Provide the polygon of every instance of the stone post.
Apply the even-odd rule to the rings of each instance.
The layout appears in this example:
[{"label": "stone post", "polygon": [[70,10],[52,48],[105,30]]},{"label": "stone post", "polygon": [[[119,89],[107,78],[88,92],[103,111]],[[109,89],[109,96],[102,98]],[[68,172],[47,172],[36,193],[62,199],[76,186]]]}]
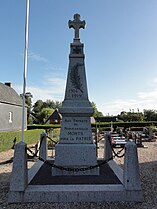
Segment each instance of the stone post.
[{"label": "stone post", "polygon": [[104,145],[104,159],[107,160],[112,157],[113,157],[111,145],[111,135],[109,134],[105,134],[104,138],[105,136]]},{"label": "stone post", "polygon": [[140,178],[139,169],[139,164],[138,160],[137,147],[135,143],[130,141],[125,145],[125,150],[124,165],[123,182],[126,189],[127,190],[141,190]]},{"label": "stone post", "polygon": [[11,193],[13,191],[21,192],[25,191],[26,186],[27,188],[28,182],[28,178],[27,161],[27,153],[26,149],[27,147],[26,143],[25,143],[21,141],[15,145],[15,150],[14,154],[13,165],[11,177],[10,184],[10,189]]},{"label": "stone post", "polygon": [[40,136],[40,147],[39,145],[40,148],[39,153],[39,157],[43,159],[43,160],[47,160],[47,138],[45,133],[43,132]]},{"label": "stone post", "polygon": [[152,128],[149,128],[149,140],[152,140],[153,136],[153,132]]}]

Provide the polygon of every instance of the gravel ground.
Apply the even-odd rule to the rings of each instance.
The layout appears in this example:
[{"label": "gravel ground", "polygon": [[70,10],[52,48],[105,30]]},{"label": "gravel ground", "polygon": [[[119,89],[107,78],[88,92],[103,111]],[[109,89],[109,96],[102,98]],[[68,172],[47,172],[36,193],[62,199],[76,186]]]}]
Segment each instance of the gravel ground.
[{"label": "gravel ground", "polygon": [[[50,208],[59,209],[157,209],[157,141],[153,142],[144,142],[143,144],[149,148],[138,148],[138,152],[140,167],[141,182],[144,198],[144,203],[128,203],[124,202],[118,203],[110,203],[106,202],[102,203],[69,203],[65,204],[51,203],[42,203],[14,204],[8,204],[7,202],[9,187],[9,180],[12,167],[12,163],[0,164],[0,209],[7,209],[5,208],[12,209],[39,209],[43,208],[46,209]],[[8,150],[10,151],[0,153],[0,163],[10,159],[13,155],[13,150]],[[119,165],[123,167],[123,159],[115,159]],[[101,148],[102,144],[100,144],[99,155],[101,158],[102,154],[102,150]],[[30,167],[32,166],[33,162],[29,162],[28,165]]]}]

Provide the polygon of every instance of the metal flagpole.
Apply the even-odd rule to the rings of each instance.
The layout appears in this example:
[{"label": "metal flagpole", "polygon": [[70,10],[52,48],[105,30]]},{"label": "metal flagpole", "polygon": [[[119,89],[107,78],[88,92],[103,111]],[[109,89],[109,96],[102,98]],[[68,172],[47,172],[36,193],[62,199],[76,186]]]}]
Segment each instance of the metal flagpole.
[{"label": "metal flagpole", "polygon": [[24,142],[24,132],[25,126],[24,128],[25,124],[25,102],[26,86],[26,82],[27,66],[28,50],[28,31],[29,15],[29,0],[26,0],[26,13],[25,28],[25,43],[24,58],[24,65],[23,80],[23,92],[22,96],[23,100],[22,115],[22,142]]}]

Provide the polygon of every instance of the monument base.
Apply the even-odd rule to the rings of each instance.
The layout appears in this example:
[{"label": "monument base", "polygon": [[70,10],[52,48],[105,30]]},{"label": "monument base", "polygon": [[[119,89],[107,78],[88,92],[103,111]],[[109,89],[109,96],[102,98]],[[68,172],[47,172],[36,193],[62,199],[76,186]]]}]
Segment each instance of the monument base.
[{"label": "monument base", "polygon": [[[82,203],[86,202],[90,203],[107,202],[143,202],[142,190],[127,190],[122,182],[123,176],[123,171],[113,160],[108,163],[109,167],[119,180],[121,182],[113,181],[114,180],[112,173],[105,170],[100,172],[101,174],[98,176],[80,176],[82,177],[73,176],[72,178],[69,176],[60,177],[62,176],[51,177],[51,170],[49,175],[49,171],[44,168],[43,169],[43,175],[40,174],[40,170],[42,173],[42,166],[44,166],[48,169],[49,167],[46,163],[45,165],[39,161],[28,171],[29,183],[27,187],[24,192],[10,191],[8,201],[10,203],[30,203],[34,202],[43,203],[41,202],[48,203],[70,203],[68,202],[75,203]],[[48,178],[50,181],[54,178],[53,182],[45,182]],[[38,180],[33,183],[35,177]],[[110,177],[110,180],[108,181],[108,177]],[[39,176],[37,175],[39,171]]]},{"label": "monument base", "polygon": [[[96,145],[94,144],[62,144],[58,143],[55,148],[55,165],[59,166],[63,166],[65,168],[84,168],[96,165],[97,164],[96,151]],[[97,166],[96,168],[87,170],[85,171],[68,171],[55,168],[52,169],[52,174],[53,176],[68,175],[99,175],[99,169]]]}]

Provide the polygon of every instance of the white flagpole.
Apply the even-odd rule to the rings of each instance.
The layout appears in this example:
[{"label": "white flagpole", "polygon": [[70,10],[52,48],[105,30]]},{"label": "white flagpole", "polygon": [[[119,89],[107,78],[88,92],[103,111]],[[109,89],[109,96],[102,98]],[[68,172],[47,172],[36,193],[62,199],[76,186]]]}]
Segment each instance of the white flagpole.
[{"label": "white flagpole", "polygon": [[29,23],[28,25],[29,21],[29,0],[26,0],[26,13],[25,28],[25,43],[24,58],[24,66],[23,81],[23,92],[22,96],[23,100],[22,115],[22,142],[24,142],[24,132],[25,126],[24,128],[25,124],[25,102],[26,86],[26,80],[27,70],[27,66],[28,50],[28,27]]}]

